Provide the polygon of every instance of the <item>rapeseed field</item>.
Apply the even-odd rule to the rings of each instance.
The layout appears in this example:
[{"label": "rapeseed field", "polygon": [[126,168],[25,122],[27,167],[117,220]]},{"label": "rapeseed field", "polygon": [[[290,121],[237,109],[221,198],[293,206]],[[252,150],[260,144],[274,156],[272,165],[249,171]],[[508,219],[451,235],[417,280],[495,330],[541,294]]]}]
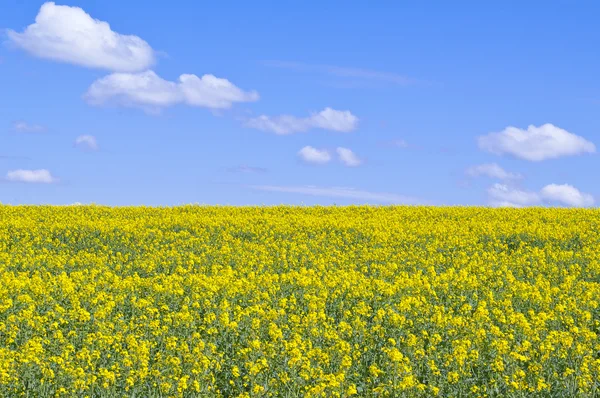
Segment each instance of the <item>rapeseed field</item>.
[{"label": "rapeseed field", "polygon": [[0,206],[0,396],[155,397],[525,397],[592,397],[600,395],[600,212],[596,210],[535,208],[523,209],[494,209],[471,207],[220,207],[186,206],[166,208],[81,206]]}]

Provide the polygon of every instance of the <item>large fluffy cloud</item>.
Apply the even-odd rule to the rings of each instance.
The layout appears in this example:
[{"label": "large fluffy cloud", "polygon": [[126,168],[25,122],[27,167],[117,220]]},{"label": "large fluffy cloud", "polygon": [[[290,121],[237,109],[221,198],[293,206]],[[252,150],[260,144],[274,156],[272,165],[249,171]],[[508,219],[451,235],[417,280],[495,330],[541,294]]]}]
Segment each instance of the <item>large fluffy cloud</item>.
[{"label": "large fluffy cloud", "polygon": [[30,25],[21,33],[11,30],[7,31],[10,42],[35,56],[79,65],[87,67],[105,69],[115,71],[132,72],[145,70],[153,64],[155,58],[154,51],[147,42],[134,35],[124,35],[113,31],[108,23],[93,18],[81,8],[57,5],[53,2],[46,2],[41,7],[34,23]]},{"label": "large fluffy cloud", "polygon": [[531,161],[539,161],[566,156],[578,155],[585,153],[594,153],[596,149],[593,143],[583,138],[551,124],[545,124],[539,127],[531,125],[525,130],[514,127],[508,127],[502,131],[489,134],[478,138],[478,144],[481,149],[497,154],[510,154],[519,158]]},{"label": "large fluffy cloud", "polygon": [[284,115],[273,117],[264,115],[251,119],[247,122],[247,126],[281,135],[303,132],[314,128],[342,132],[349,132],[355,130],[358,124],[359,119],[348,110],[343,111],[333,109],[328,107],[317,113],[314,113],[307,117],[301,118],[289,115]]},{"label": "large fluffy cloud", "polygon": [[153,71],[149,70],[141,73],[114,73],[95,81],[89,88],[84,97],[90,103],[96,105],[112,102],[127,106],[135,106],[150,109],[154,109],[173,105],[179,103],[184,103],[189,105],[214,109],[223,109],[230,108],[233,103],[255,101],[259,99],[258,93],[254,91],[243,91],[226,79],[220,78],[207,74],[201,77],[191,74],[180,75],[178,82],[174,82],[163,79]]},{"label": "large fluffy cloud", "polygon": [[541,191],[541,195],[545,200],[553,202],[558,202],[575,207],[586,207],[594,205],[594,199],[592,195],[583,193],[574,187],[568,184],[564,184],[560,185],[556,184],[551,184],[544,187]]}]

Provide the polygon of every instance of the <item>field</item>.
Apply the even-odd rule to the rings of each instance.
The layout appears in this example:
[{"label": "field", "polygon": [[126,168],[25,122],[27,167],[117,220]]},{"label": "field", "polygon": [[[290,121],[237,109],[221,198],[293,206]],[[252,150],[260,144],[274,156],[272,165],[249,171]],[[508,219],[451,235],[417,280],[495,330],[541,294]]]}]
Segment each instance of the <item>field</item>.
[{"label": "field", "polygon": [[596,210],[399,207],[215,207],[187,206],[166,208],[79,206],[50,207],[0,206],[0,396],[273,397],[323,396],[330,397],[365,396],[369,397],[490,396],[591,397],[599,395],[600,361],[600,212]]}]

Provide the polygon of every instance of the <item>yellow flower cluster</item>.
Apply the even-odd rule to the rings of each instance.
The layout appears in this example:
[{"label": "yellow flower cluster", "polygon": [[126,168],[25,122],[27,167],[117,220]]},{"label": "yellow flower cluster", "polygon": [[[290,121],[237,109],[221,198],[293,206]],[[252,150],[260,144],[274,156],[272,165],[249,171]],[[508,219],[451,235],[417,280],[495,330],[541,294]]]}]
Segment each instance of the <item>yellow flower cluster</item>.
[{"label": "yellow flower cluster", "polygon": [[0,396],[273,397],[425,397],[436,396],[487,397],[592,397],[600,395],[600,214],[599,210],[400,207],[219,207],[185,206],[171,208],[79,206],[0,206]]}]

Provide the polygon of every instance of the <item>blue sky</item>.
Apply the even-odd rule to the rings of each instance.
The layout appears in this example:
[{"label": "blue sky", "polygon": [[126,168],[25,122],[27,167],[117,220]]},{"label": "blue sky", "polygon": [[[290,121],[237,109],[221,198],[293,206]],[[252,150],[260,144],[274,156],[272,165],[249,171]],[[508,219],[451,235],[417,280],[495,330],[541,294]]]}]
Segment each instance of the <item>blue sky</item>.
[{"label": "blue sky", "polygon": [[364,2],[206,2],[180,1],[164,5],[147,1],[57,2],[3,0],[0,10],[0,135],[0,203],[68,204],[77,202],[116,205],[170,205],[193,203],[237,205],[391,203],[512,206],[595,206],[600,200],[600,189],[594,177],[600,166],[596,145],[600,145],[600,65],[598,16],[600,6],[593,2]]}]

